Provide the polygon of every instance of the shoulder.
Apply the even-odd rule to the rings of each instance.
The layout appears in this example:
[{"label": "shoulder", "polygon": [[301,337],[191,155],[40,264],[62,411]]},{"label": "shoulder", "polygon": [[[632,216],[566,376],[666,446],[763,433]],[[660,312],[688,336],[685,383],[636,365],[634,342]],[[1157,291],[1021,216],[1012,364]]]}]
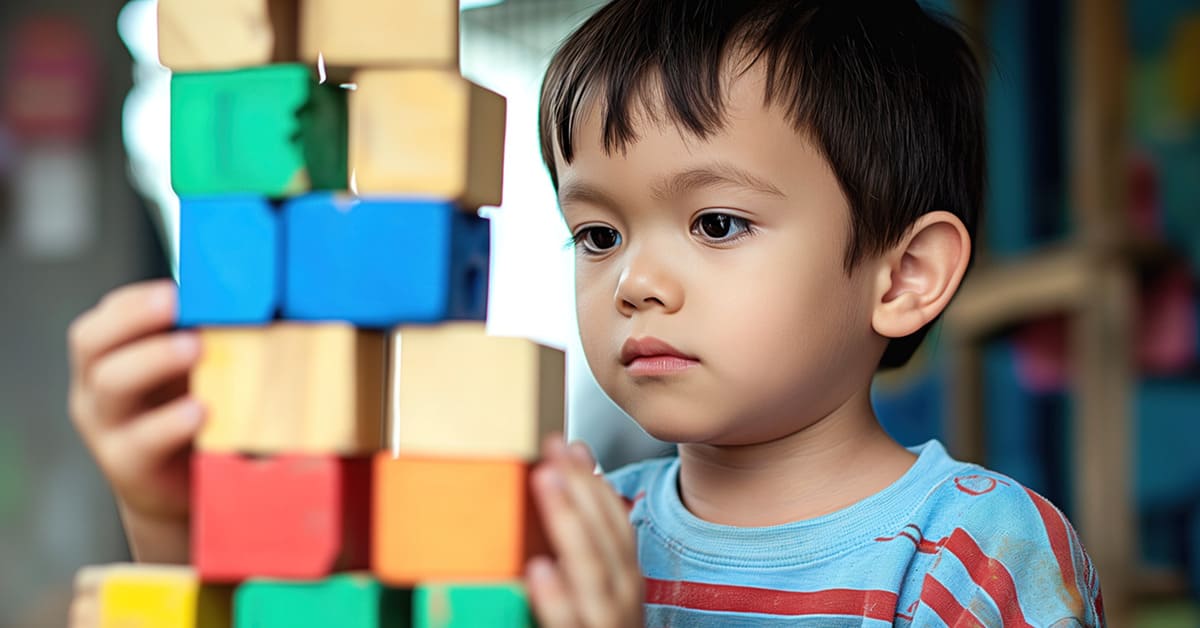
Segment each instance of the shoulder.
[{"label": "shoulder", "polygon": [[1073,621],[1085,626],[1103,625],[1098,576],[1072,525],[1060,510],[1040,495],[1008,477],[975,465],[963,465],[943,479],[931,493],[924,512],[922,543],[935,557],[921,585],[921,605],[941,618],[961,612],[975,614],[983,625],[1051,625]]},{"label": "shoulder", "polygon": [[631,464],[609,473],[605,477],[621,497],[628,501],[634,501],[664,477],[677,462],[679,458],[673,456],[653,459]]}]

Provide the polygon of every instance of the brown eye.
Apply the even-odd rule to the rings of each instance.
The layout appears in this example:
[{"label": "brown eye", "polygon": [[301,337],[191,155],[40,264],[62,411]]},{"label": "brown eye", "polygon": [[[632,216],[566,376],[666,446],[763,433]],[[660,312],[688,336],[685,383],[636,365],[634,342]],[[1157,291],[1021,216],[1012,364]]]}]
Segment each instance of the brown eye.
[{"label": "brown eye", "polygon": [[588,227],[578,232],[575,237],[576,245],[582,247],[584,252],[590,254],[596,254],[605,252],[619,245],[621,238],[620,234],[616,230],[605,227]]},{"label": "brown eye", "polygon": [[692,227],[692,232],[707,239],[717,241],[729,241],[753,233],[749,222],[742,218],[728,214],[720,213],[709,213],[697,218]]}]

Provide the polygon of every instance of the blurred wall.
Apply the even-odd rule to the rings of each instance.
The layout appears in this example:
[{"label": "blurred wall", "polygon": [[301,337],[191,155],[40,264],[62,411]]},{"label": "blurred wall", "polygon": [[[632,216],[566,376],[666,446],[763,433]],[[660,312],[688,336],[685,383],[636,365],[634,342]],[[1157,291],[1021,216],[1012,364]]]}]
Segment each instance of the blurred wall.
[{"label": "blurred wall", "polygon": [[65,208],[36,204],[57,202],[55,196],[28,197],[16,207],[17,173],[31,146],[9,140],[0,175],[0,335],[0,626],[64,626],[71,576],[81,564],[118,560],[127,556],[110,493],[69,422],[66,410],[68,370],[65,333],[70,320],[114,286],[163,272],[161,249],[146,212],[127,183],[120,127],[121,104],[130,83],[129,57],[115,33],[120,0],[7,0],[0,4],[0,73],[0,96],[9,86],[10,49],[24,23],[35,16],[56,15],[75,19],[94,45],[101,79],[96,102],[98,116],[92,133],[79,147],[93,175],[90,207],[68,209],[90,215],[93,227],[76,250],[64,255],[41,255],[20,241],[16,223],[19,210],[60,211]]}]

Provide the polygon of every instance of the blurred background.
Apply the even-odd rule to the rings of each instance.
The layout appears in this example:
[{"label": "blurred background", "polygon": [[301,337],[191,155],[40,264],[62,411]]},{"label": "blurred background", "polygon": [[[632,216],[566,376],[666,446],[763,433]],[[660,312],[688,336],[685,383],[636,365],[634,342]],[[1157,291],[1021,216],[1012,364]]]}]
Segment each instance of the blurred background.
[{"label": "blurred background", "polygon": [[[942,0],[924,4],[954,14],[977,33],[988,76],[990,189],[978,265],[942,324],[908,368],[877,378],[876,407],[889,431],[906,445],[942,438],[958,457],[983,462],[1041,492],[1068,512],[1100,568],[1111,625],[1200,627],[1200,99],[1200,0]],[[5,0],[0,6],[0,480],[0,627],[63,626],[72,575],[79,566],[128,558],[111,496],[66,416],[66,330],[71,319],[117,285],[174,272],[177,204],[168,183],[168,72],[156,63],[155,0]],[[599,5],[599,0],[463,0],[461,67],[467,77],[507,96],[509,107],[504,207],[492,208],[494,250],[489,326],[493,333],[530,337],[569,351],[570,433],[591,443],[607,468],[662,452],[602,396],[581,360],[571,298],[571,256],[536,144],[536,98],[542,72],[557,41]]]}]

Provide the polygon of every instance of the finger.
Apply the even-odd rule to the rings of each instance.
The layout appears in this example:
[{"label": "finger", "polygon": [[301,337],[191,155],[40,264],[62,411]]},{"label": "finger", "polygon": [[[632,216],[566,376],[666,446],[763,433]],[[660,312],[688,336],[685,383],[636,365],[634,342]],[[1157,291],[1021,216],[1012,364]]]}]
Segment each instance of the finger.
[{"label": "finger", "polygon": [[564,574],[579,616],[589,625],[601,625],[608,611],[608,601],[612,592],[607,562],[596,545],[596,531],[591,528],[571,498],[567,486],[566,470],[562,463],[549,463],[535,472],[534,481],[547,533],[557,553],[559,568]]},{"label": "finger", "polygon": [[532,559],[527,568],[526,583],[531,604],[541,628],[574,628],[581,625],[574,611],[574,606],[562,574],[548,558],[540,556]]},{"label": "finger", "polygon": [[588,529],[588,535],[605,565],[605,570],[611,584],[613,576],[626,570],[628,565],[627,555],[633,550],[626,546],[621,538],[623,531],[613,523],[611,516],[608,512],[607,492],[613,492],[604,479],[586,470],[577,467],[567,470],[565,487],[570,499],[577,511],[580,519]]},{"label": "finger", "polygon": [[168,329],[174,325],[176,313],[177,288],[171,279],[162,279],[132,284],[119,288],[102,299],[100,303],[74,320],[68,331],[71,365],[74,377],[84,373],[99,356],[116,347],[147,334]]},{"label": "finger", "polygon": [[566,445],[566,449],[567,457],[580,468],[588,472],[593,473],[597,471],[597,464],[587,445],[580,441],[575,441]]},{"label": "finger", "polygon": [[94,398],[94,408],[99,420],[110,422],[126,418],[135,412],[150,392],[178,379],[189,371],[198,361],[201,349],[199,336],[193,331],[179,331],[134,342],[105,355],[95,362],[90,374],[90,388]]},{"label": "finger", "polygon": [[[114,469],[114,474],[126,477],[144,473],[158,466],[187,447],[193,440],[204,419],[204,407],[189,395],[143,413],[115,432],[102,444]],[[138,461],[139,468],[128,468],[128,461]]]}]

